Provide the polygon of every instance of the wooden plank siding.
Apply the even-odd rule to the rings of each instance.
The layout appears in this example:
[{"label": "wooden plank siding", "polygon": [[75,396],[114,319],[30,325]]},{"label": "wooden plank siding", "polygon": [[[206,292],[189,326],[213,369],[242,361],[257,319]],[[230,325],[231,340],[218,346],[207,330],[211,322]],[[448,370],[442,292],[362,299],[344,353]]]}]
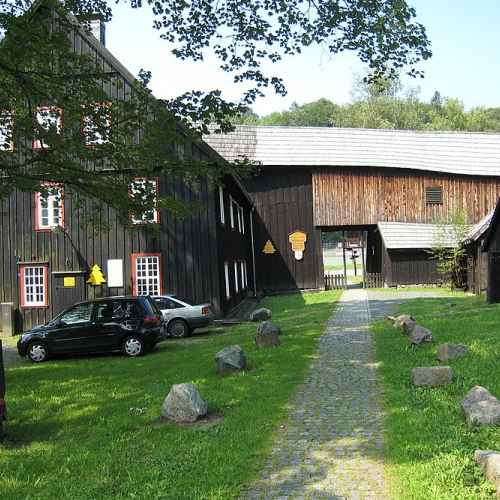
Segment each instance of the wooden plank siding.
[{"label": "wooden plank siding", "polygon": [[[312,206],[313,202],[310,170],[288,167],[278,169],[269,168],[263,169],[259,175],[245,179],[245,185],[253,199],[255,208],[255,241],[257,285],[259,290],[266,292],[276,292],[303,289],[315,289],[324,287],[322,248],[321,249],[321,231],[314,226]],[[298,230],[304,231],[307,235],[303,259],[297,262],[288,239],[289,234]],[[277,251],[272,254],[263,254],[263,248],[269,239]]]},{"label": "wooden plank siding", "polygon": [[[17,309],[18,329],[25,329],[47,321],[63,309],[80,300],[101,296],[128,294],[132,292],[131,253],[160,253],[162,262],[162,287],[164,293],[174,293],[193,303],[212,303],[216,314],[226,310],[223,275],[222,248],[243,248],[242,253],[248,258],[251,226],[247,220],[247,234],[239,238],[233,235],[231,242],[221,241],[218,224],[218,196],[216,188],[206,180],[201,182],[196,190],[189,188],[182,180],[163,175],[160,179],[160,194],[192,203],[193,209],[188,217],[177,218],[161,209],[160,222],[153,227],[137,226],[130,229],[122,227],[113,208],[106,207],[99,217],[108,229],[95,233],[83,224],[84,214],[76,209],[76,196],[66,189],[64,199],[64,230],[55,232],[35,232],[35,193],[14,192],[10,197],[0,200],[0,231],[3,236],[0,240],[0,302],[13,302]],[[78,54],[90,54],[108,72],[113,73],[113,83],[103,81],[103,87],[110,98],[127,99],[131,92],[134,77],[97,41],[74,31],[73,48]],[[19,264],[25,262],[48,263],[48,307],[19,309]],[[106,277],[107,259],[123,259],[124,287],[110,288],[106,285],[95,287],[86,284],[89,267],[98,263]],[[192,142],[185,136],[185,156],[194,160],[224,162],[222,158],[201,140]],[[240,187],[229,175],[225,180],[234,197],[244,200],[247,217],[250,211],[250,203]],[[74,289],[62,287],[62,271],[75,273],[76,285]],[[166,148],[173,150],[173,144],[166,144]],[[253,267],[248,259],[248,268]]]},{"label": "wooden plank siding", "polygon": [[[322,227],[361,226],[374,225],[381,221],[419,222],[430,223],[435,221],[437,217],[445,217],[451,214],[455,207],[466,209],[470,223],[475,223],[487,214],[495,204],[500,194],[500,177],[468,176],[418,172],[398,169],[359,167],[316,168],[312,175],[314,199],[314,225]],[[425,205],[425,187],[442,186],[443,198],[443,205]]]}]

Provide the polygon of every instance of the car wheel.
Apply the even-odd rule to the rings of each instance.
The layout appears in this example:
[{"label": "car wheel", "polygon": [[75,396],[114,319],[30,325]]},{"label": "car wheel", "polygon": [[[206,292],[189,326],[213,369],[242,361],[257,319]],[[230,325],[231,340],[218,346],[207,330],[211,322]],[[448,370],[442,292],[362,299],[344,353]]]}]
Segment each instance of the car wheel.
[{"label": "car wheel", "polygon": [[33,342],[29,344],[27,351],[27,357],[34,363],[39,363],[45,361],[48,357],[48,350],[46,345],[42,342]]},{"label": "car wheel", "polygon": [[123,350],[124,354],[131,357],[135,357],[139,356],[144,353],[144,343],[138,336],[132,335],[127,337],[126,337],[123,343]]},{"label": "car wheel", "polygon": [[170,322],[168,326],[168,332],[171,337],[178,338],[186,337],[190,334],[190,330],[187,324],[184,320],[179,319],[175,319]]}]

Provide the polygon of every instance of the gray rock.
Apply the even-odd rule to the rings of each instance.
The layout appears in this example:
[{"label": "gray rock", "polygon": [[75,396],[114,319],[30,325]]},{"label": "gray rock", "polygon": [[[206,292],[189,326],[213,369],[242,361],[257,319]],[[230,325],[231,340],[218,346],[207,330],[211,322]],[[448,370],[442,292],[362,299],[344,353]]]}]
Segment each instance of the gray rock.
[{"label": "gray rock", "polygon": [[426,328],[423,327],[417,324],[413,328],[409,335],[409,340],[411,344],[415,345],[419,345],[423,342],[432,342],[433,340],[432,332]]},{"label": "gray rock", "polygon": [[396,317],[388,317],[393,321],[393,325],[395,328],[402,329],[407,335],[411,333],[415,326],[416,322],[414,318],[408,315],[400,315]]},{"label": "gray rock", "polygon": [[469,391],[464,399],[461,403],[461,407],[465,415],[466,421],[469,423],[475,423],[481,425],[500,425],[500,401],[495,397],[486,389],[480,386],[475,386]]},{"label": "gray rock", "polygon": [[486,477],[490,482],[494,484],[497,489],[497,497],[500,493],[500,452],[492,450],[475,450],[475,461],[483,467]]},{"label": "gray rock", "polygon": [[452,382],[453,374],[451,367],[445,366],[435,366],[431,367],[419,367],[412,369],[411,378],[413,385],[417,386],[434,387],[446,385]]},{"label": "gray rock", "polygon": [[208,406],[199,393],[195,386],[190,383],[177,384],[172,386],[169,393],[163,403],[161,410],[161,417],[167,419],[180,423],[185,422],[194,422],[199,418],[207,415]]},{"label": "gray rock", "polygon": [[281,328],[269,321],[265,321],[260,323],[257,329],[257,334],[255,340],[257,347],[272,347],[279,346],[281,342],[280,341],[279,336],[281,333]]},{"label": "gray rock", "polygon": [[229,346],[223,349],[216,354],[215,359],[217,368],[217,372],[221,374],[244,370],[246,367],[246,360],[244,352],[239,345],[232,345],[234,346]]},{"label": "gray rock", "polygon": [[460,344],[445,343],[438,346],[437,351],[437,359],[440,361],[444,361],[461,357],[468,355],[469,351],[467,346]]},{"label": "gray rock", "polygon": [[272,317],[272,312],[270,309],[264,308],[260,308],[253,311],[250,316],[250,320],[254,322],[270,320]]}]

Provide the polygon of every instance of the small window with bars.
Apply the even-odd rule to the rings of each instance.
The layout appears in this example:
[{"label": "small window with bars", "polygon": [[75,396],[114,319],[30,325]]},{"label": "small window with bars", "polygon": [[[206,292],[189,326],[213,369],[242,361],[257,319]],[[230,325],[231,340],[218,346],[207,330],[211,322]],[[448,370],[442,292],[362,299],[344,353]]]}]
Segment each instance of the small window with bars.
[{"label": "small window with bars", "polygon": [[443,205],[443,197],[442,188],[439,186],[433,186],[431,187],[426,187],[425,192],[425,199],[426,205]]},{"label": "small window with bars", "polygon": [[132,254],[132,267],[133,289],[133,294],[136,296],[156,296],[161,295],[162,291],[161,280],[161,254]]},{"label": "small window with bars", "polygon": [[36,307],[48,307],[48,265],[22,265],[20,268],[20,296],[21,307],[25,308]]}]

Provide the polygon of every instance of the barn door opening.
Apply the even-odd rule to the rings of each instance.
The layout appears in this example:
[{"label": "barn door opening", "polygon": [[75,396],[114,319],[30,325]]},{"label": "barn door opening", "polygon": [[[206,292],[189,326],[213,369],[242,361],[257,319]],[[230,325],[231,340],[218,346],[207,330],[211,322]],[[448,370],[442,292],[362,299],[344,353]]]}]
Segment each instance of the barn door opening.
[{"label": "barn door opening", "polygon": [[366,240],[365,232],[349,230],[341,231],[328,231],[328,229],[322,228],[322,240],[323,258],[325,274],[325,283],[331,283],[333,288],[339,288],[343,283],[343,286],[362,286],[364,279],[365,270]]}]

